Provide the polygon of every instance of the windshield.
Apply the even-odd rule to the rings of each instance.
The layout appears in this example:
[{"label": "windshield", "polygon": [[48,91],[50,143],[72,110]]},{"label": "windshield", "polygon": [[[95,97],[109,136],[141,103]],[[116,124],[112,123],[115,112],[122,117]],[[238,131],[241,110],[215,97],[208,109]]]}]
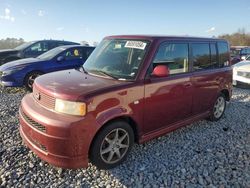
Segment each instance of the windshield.
[{"label": "windshield", "polygon": [[146,50],[149,45],[148,41],[129,40],[119,39],[104,39],[98,46],[83,65],[84,68],[87,72],[104,76],[113,77],[111,78],[122,80],[134,80],[137,75],[140,66],[145,56]]},{"label": "windshield", "polygon": [[28,47],[32,44],[35,43],[34,41],[32,42],[28,42],[18,46],[15,48],[14,49],[18,50],[22,50]]},{"label": "windshield", "polygon": [[36,58],[44,60],[49,60],[53,58],[66,49],[62,47],[57,47],[53,49],[48,51],[49,52],[46,52]]},{"label": "windshield", "polygon": [[240,53],[241,49],[231,49],[231,56],[238,56]]}]

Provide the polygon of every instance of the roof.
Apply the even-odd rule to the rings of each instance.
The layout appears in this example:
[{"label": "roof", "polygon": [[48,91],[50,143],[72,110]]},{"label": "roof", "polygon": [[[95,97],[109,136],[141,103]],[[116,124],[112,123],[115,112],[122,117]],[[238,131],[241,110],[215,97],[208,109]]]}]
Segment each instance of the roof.
[{"label": "roof", "polygon": [[55,48],[63,48],[67,49],[76,47],[80,48],[78,47],[91,48],[96,48],[92,46],[78,45],[62,45]]},{"label": "roof", "polygon": [[45,41],[58,42],[72,43],[79,44],[79,43],[71,41],[61,40],[45,39],[41,40],[37,40],[31,41],[29,42],[34,42]]},{"label": "roof", "polygon": [[225,41],[227,40],[216,38],[199,37],[190,36],[184,35],[186,36],[178,36],[164,35],[166,36],[162,35],[112,35],[114,36],[109,36],[105,38],[122,38],[141,39],[151,40],[162,39],[169,39],[176,40],[183,39],[200,40],[216,40],[214,41],[220,40]]}]

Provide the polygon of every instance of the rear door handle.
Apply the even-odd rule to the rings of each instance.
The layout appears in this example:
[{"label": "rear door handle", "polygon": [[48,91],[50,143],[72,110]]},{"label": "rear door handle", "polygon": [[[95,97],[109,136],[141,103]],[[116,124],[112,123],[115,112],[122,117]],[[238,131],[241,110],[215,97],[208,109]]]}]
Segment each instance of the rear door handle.
[{"label": "rear door handle", "polygon": [[184,86],[186,88],[188,88],[192,86],[192,84],[190,83],[185,83]]}]

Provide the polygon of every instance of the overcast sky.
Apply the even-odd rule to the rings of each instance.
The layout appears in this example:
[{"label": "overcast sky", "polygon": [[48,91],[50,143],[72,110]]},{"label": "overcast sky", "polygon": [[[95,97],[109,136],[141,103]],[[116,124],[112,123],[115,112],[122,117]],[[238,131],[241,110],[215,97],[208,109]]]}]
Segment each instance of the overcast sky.
[{"label": "overcast sky", "polygon": [[146,34],[181,35],[204,36],[208,37],[222,34],[235,32],[240,28],[245,28],[247,32],[250,32],[250,0],[182,0],[107,0],[103,1],[91,0],[88,1],[80,0],[61,1],[57,0],[42,0],[38,1],[34,0],[0,0],[0,39],[8,37],[22,38],[28,41],[42,39],[59,39],[70,40],[78,42],[84,40],[89,42],[100,41],[104,36],[118,34]]}]

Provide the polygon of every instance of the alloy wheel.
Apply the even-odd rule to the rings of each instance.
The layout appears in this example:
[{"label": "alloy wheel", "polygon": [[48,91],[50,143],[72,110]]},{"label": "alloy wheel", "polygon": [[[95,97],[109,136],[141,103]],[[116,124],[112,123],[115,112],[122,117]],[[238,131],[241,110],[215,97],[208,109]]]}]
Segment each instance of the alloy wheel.
[{"label": "alloy wheel", "polygon": [[224,97],[220,96],[221,97],[218,97],[215,103],[214,108],[214,117],[216,118],[220,118],[222,115],[224,111],[225,107],[225,101]]},{"label": "alloy wheel", "polygon": [[117,162],[121,160],[124,157],[128,150],[129,146],[129,135],[127,131],[121,128],[115,128],[117,129],[113,129],[110,133],[108,133],[102,142],[100,149],[100,155],[103,161],[108,164],[112,164]]}]

